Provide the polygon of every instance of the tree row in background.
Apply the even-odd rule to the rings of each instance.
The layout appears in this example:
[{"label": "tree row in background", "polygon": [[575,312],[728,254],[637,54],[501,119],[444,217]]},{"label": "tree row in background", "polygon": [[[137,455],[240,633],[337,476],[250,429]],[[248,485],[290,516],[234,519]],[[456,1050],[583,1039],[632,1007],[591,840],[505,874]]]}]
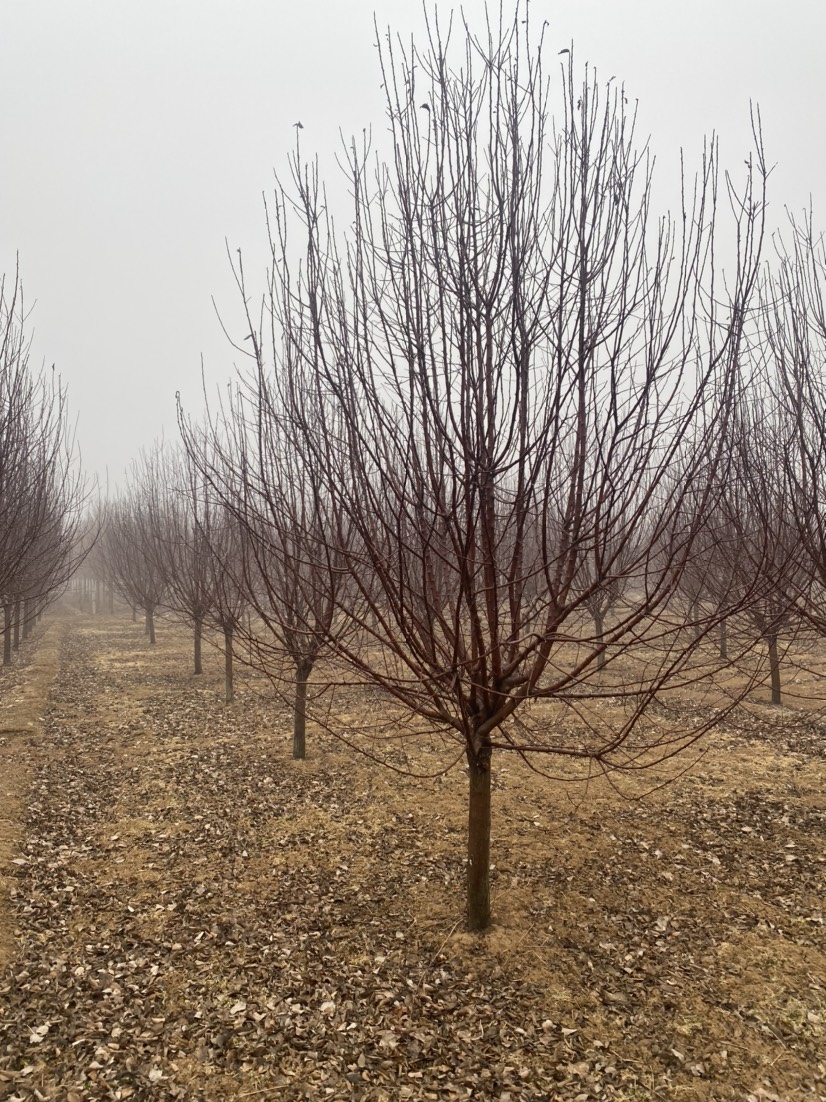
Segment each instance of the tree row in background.
[{"label": "tree row in background", "polygon": [[33,623],[53,597],[61,592],[78,563],[79,536],[85,499],[84,486],[74,455],[74,442],[68,418],[65,389],[53,372],[35,372],[31,367],[23,293],[19,278],[0,280],[0,600],[3,606],[3,664],[8,665],[21,637],[26,639]]}]

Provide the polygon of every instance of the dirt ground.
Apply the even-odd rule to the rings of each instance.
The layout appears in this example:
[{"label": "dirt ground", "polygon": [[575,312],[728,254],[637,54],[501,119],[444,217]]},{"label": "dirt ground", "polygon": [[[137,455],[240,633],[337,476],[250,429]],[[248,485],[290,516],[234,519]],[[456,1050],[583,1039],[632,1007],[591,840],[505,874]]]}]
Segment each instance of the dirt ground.
[{"label": "dirt ground", "polygon": [[[494,757],[493,928],[484,938],[462,931],[466,777],[458,766],[441,779],[410,780],[354,755],[326,733],[310,728],[306,763],[290,760],[290,711],[252,676],[243,681],[233,706],[222,703],[223,667],[220,654],[206,650],[204,676],[192,676],[187,633],[162,622],[153,650],[128,617],[87,617],[68,610],[51,615],[44,633],[0,679],[0,1099],[133,1099],[574,1100],[826,1100],[826,796],[826,723],[810,711],[752,704],[705,740],[706,753],[687,775],[644,799],[628,800],[603,781],[576,787],[537,776],[516,758]],[[422,772],[445,760],[423,742],[405,749]]]}]

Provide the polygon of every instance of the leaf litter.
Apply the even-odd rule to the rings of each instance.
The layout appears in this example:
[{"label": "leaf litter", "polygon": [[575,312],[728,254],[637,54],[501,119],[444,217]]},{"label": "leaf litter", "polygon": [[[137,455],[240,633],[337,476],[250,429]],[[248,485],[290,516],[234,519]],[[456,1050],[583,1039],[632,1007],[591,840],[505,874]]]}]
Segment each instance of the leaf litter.
[{"label": "leaf litter", "polygon": [[[29,778],[17,855],[2,872],[11,883],[15,952],[0,978],[0,1098],[28,1099],[427,1099],[569,1099],[826,1099],[826,960],[823,916],[826,813],[822,796],[824,730],[815,717],[757,710],[709,738],[709,752],[689,776],[644,801],[630,802],[593,785],[586,802],[501,755],[495,763],[493,904],[495,927],[483,938],[462,931],[465,778],[459,769],[431,783],[404,779],[346,751],[323,732],[310,729],[306,763],[289,759],[290,715],[251,675],[231,709],[221,703],[220,659],[201,679],[189,674],[188,636],[168,624],[152,651],[131,622],[69,615],[53,624],[61,639],[60,660],[38,736],[25,745]],[[435,752],[423,742],[407,753],[424,757]]]}]

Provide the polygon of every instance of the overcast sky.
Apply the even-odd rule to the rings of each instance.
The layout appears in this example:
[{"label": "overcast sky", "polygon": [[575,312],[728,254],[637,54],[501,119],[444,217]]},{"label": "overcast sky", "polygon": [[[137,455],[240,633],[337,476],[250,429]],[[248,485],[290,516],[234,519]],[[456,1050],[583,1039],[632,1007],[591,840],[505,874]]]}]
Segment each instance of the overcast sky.
[{"label": "overcast sky", "polygon": [[[0,6],[0,269],[8,271],[19,261],[35,336],[35,362],[54,363],[68,385],[86,469],[116,482],[133,456],[162,433],[175,435],[175,391],[195,415],[201,408],[201,359],[210,388],[231,377],[236,357],[220,330],[211,302],[213,295],[232,324],[235,305],[224,242],[250,255],[254,277],[263,242],[262,197],[294,144],[294,122],[303,121],[302,149],[332,173],[340,135],[384,128],[373,19],[407,36],[422,25],[420,4],[388,0],[4,0]],[[704,133],[718,131],[723,162],[737,170],[749,152],[749,101],[760,103],[768,160],[778,165],[769,183],[773,219],[813,201],[816,225],[826,226],[826,153],[821,115],[826,99],[826,4],[821,0],[690,0],[532,0],[537,25],[547,18],[553,49],[574,45],[578,64],[589,61],[602,77],[623,80],[630,100],[639,99],[639,132],[649,136],[664,178],[672,180],[681,147],[696,165]],[[481,29],[484,3],[470,0],[463,11]]]}]

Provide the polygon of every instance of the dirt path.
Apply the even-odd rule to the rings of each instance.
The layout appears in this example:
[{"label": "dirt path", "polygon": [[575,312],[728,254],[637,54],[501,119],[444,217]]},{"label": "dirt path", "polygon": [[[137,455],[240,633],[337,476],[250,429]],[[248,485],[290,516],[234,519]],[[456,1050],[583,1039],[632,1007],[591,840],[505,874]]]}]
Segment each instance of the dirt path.
[{"label": "dirt path", "polygon": [[18,938],[0,979],[0,1098],[17,1099],[399,1099],[571,1099],[826,1099],[826,957],[822,908],[826,865],[823,733],[814,721],[789,718],[719,735],[699,772],[653,799],[633,805],[596,789],[578,806],[567,792],[509,762],[496,773],[495,930],[482,942],[461,932],[464,779],[458,771],[439,781],[405,784],[312,731],[307,763],[289,760],[289,716],[249,684],[231,709],[221,703],[221,659],[209,657],[204,678],[190,676],[187,637],[162,625],[154,652],[128,620],[71,618],[56,624],[42,645],[42,669],[54,677],[40,736],[6,737],[0,789],[20,767],[29,772],[16,777],[5,845],[16,852],[11,903]]},{"label": "dirt path", "polygon": [[15,883],[11,874],[19,857],[25,798],[30,782],[30,768],[34,749],[42,738],[43,714],[47,706],[49,691],[59,666],[60,644],[60,624],[52,622],[43,629],[36,629],[32,640],[22,643],[14,665],[0,671],[0,969],[8,964],[14,951],[13,916],[9,895]]}]

